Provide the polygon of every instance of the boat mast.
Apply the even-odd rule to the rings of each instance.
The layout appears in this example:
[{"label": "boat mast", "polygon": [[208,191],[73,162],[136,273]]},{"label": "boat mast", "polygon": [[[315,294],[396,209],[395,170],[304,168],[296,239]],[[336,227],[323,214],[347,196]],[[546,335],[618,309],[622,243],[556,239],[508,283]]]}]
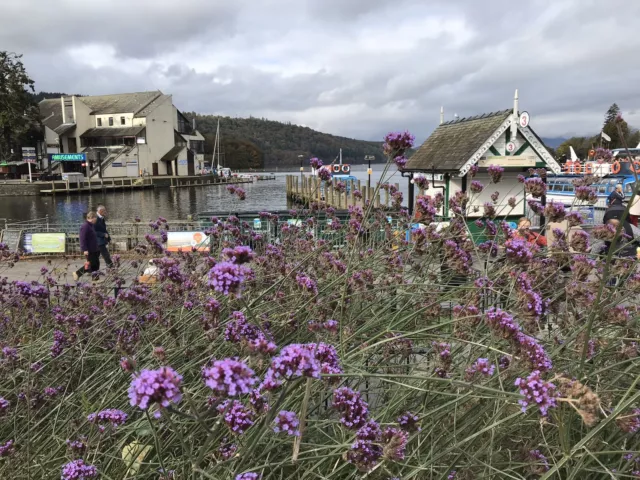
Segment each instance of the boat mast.
[{"label": "boat mast", "polygon": [[342,148],[340,148],[339,158],[339,162],[341,166],[342,164]]}]

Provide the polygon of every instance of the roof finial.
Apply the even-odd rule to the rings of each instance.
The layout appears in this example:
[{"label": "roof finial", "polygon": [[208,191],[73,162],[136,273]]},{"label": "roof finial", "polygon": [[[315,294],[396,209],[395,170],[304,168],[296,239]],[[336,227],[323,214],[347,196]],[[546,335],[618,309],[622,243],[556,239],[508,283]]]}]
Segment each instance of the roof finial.
[{"label": "roof finial", "polygon": [[440,124],[443,124],[444,122],[444,108],[445,107],[441,106],[440,113]]},{"label": "roof finial", "polygon": [[514,98],[514,108],[512,117],[511,122],[511,142],[515,142],[517,135],[519,119],[518,106],[519,108],[518,101],[518,91],[516,88]]},{"label": "roof finial", "polygon": [[514,112],[513,112],[516,117],[518,116],[518,99],[519,101],[518,95],[518,91],[516,88],[514,98]]}]

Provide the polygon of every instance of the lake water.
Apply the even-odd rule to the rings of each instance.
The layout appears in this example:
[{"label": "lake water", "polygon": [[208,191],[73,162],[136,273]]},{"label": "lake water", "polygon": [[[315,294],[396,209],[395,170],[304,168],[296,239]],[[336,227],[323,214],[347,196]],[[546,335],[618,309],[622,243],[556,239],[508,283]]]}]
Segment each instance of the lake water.
[{"label": "lake water", "polygon": [[[186,219],[187,215],[208,211],[214,211],[226,213],[254,211],[284,210],[288,208],[285,187],[285,176],[296,172],[289,173],[276,173],[276,180],[254,182],[241,185],[247,191],[246,200],[241,201],[229,193],[224,186],[189,187],[173,189],[167,188],[129,192],[97,193],[90,195],[72,195],[8,197],[0,197],[0,218],[12,221],[20,221],[44,218],[48,215],[51,223],[81,222],[84,213],[102,203],[108,208],[110,220],[131,221],[137,216],[145,221],[155,219],[160,216],[170,219]],[[401,177],[393,165],[385,177],[385,181],[398,184],[406,199],[407,195],[407,179]],[[363,182],[367,180],[366,165],[352,166],[352,174]],[[380,180],[384,165],[373,165],[372,186]]]}]

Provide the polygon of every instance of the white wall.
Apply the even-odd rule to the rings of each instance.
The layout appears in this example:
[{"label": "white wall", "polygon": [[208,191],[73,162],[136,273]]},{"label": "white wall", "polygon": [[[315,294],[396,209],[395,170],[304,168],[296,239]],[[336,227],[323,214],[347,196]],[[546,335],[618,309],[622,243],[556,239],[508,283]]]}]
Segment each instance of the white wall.
[{"label": "white wall", "polygon": [[158,162],[160,175],[166,175],[166,162],[159,161],[170,149],[174,147],[174,126],[173,117],[175,107],[172,104],[170,95],[166,100],[151,112],[146,118],[146,153],[142,153],[143,145],[140,145],[140,169],[146,169],[151,175],[153,162]]},{"label": "white wall", "polygon": [[188,167],[187,158],[188,160],[187,148],[183,148],[180,152],[178,156],[178,170],[177,175],[180,176],[187,176],[188,174]]},{"label": "white wall", "polygon": [[[480,181],[485,187],[483,191],[479,194],[473,194],[470,190],[472,179],[469,179],[467,185],[467,192],[470,199],[469,206],[467,210],[468,217],[478,218],[483,216],[483,205],[488,202],[492,204],[491,195],[496,191],[500,193],[497,204],[495,206],[498,216],[513,215],[524,215],[524,203],[525,197],[523,184],[517,182],[517,176],[521,174],[520,172],[507,172],[503,173],[502,180],[496,184],[490,184],[490,178],[486,172],[479,172],[473,180]],[[515,196],[517,204],[513,210],[508,204],[508,199]],[[452,180],[451,196],[460,186],[454,189]],[[473,211],[473,206],[478,206],[480,211],[476,212]]]},{"label": "white wall", "polygon": [[[98,119],[101,119],[102,123],[101,128],[110,127],[109,122],[109,118],[112,117],[114,123],[112,128],[122,128],[136,126],[137,124],[133,121],[139,119],[134,119],[134,113],[113,113],[115,114],[94,115],[92,128],[98,127]],[[125,117],[125,123],[121,125],[121,117]]]},{"label": "white wall", "polygon": [[76,123],[76,128],[73,133],[76,138],[78,152],[82,151],[81,140],[80,136],[89,129],[94,127],[94,120],[91,115],[91,110],[83,103],[79,97],[73,97],[74,115]]}]

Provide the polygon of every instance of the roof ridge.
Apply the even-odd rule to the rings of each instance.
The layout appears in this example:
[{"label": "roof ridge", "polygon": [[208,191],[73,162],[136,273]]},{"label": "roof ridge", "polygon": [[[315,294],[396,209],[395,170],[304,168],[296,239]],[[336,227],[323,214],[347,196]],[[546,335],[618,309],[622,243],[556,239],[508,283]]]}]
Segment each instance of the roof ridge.
[{"label": "roof ridge", "polygon": [[457,124],[476,120],[485,119],[497,116],[502,116],[512,112],[512,109],[507,109],[488,113],[479,114],[474,116],[464,117],[444,122],[440,125],[443,126]]},{"label": "roof ridge", "polygon": [[134,116],[144,109],[164,94],[159,90],[156,91],[157,94],[152,99],[142,106],[136,111],[134,112]]}]

